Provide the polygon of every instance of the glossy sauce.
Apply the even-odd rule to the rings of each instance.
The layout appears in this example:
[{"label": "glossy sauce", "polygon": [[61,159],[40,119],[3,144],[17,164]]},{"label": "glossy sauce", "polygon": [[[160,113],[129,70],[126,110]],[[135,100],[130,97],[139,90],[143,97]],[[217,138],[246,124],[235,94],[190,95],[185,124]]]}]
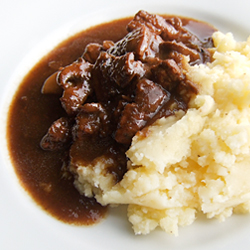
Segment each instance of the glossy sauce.
[{"label": "glossy sauce", "polygon": [[[107,208],[100,205],[93,199],[87,198],[79,194],[73,185],[73,177],[66,169],[65,164],[67,164],[67,150],[51,151],[45,151],[40,148],[40,141],[53,121],[65,115],[64,111],[57,95],[49,95],[41,94],[41,89],[44,82],[48,76],[57,71],[59,67],[68,65],[82,55],[85,46],[91,42],[102,43],[103,40],[110,40],[117,41],[123,37],[127,32],[125,27],[132,18],[128,18],[97,26],[76,35],[63,42],[59,45],[47,55],[29,72],[20,85],[14,97],[9,111],[8,122],[8,144],[9,150],[14,167],[22,186],[43,209],[56,218],[67,223],[79,225],[87,225],[95,223],[105,216]],[[190,29],[195,29],[205,40],[214,30],[212,27],[206,24],[187,19],[182,19]],[[92,155],[85,152],[86,157],[92,157]]]}]

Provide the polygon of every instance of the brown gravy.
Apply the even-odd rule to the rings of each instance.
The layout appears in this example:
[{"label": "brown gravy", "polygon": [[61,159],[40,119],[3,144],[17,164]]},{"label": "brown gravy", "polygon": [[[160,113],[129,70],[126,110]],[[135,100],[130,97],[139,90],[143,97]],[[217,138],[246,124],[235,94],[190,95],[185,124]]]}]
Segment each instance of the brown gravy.
[{"label": "brown gravy", "polygon": [[[58,151],[45,151],[40,148],[40,141],[53,121],[63,116],[65,111],[63,109],[57,95],[47,95],[41,94],[41,88],[46,78],[56,71],[61,66],[66,66],[81,56],[86,45],[91,42],[102,43],[103,40],[110,40],[117,41],[123,37],[127,32],[125,27],[131,18],[123,19],[99,25],[82,32],[68,39],[60,44],[47,55],[43,57],[39,63],[28,73],[21,83],[14,97],[10,107],[7,125],[8,129],[7,133],[9,151],[16,173],[24,189],[30,194],[37,204],[54,217],[64,222],[79,225],[87,225],[95,223],[105,216],[107,208],[100,205],[93,199],[80,195],[73,185],[73,177],[61,170],[65,157],[66,153],[62,150]],[[195,27],[196,32],[205,39],[211,35],[214,30],[211,26],[203,23],[188,19],[183,19],[186,27],[192,29]]]}]

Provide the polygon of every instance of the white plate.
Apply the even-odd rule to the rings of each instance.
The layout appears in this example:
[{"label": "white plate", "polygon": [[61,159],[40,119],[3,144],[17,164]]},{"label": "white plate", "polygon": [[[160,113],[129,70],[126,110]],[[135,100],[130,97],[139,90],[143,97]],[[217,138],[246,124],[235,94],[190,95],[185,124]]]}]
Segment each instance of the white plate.
[{"label": "white plate", "polygon": [[[65,0],[55,1],[47,0],[37,1],[27,0],[17,1],[1,0],[0,9],[0,76],[1,124],[3,125],[10,97],[24,73],[38,60],[40,56],[50,49],[61,39],[82,28],[115,18],[135,14],[140,8],[152,12],[175,14],[192,17],[209,22],[224,32],[232,31],[237,39],[244,40],[250,35],[249,16],[250,2],[243,0],[233,1],[229,0],[221,1],[217,0],[201,1],[191,0],[187,1],[183,0],[127,0],[121,3],[116,0],[95,0],[89,1],[73,0],[69,1]],[[129,223],[126,219],[126,207],[112,209],[108,218],[98,225],[90,227],[77,227],[64,224],[56,220],[39,208],[22,189],[6,156],[6,150],[4,142],[4,132],[2,127],[0,132],[2,145],[0,163],[0,249],[5,250],[9,249],[30,250],[53,250],[58,249],[62,250],[75,249],[100,249],[104,250],[111,249],[142,249],[146,250],[153,249],[169,249],[173,250],[180,249],[225,249],[230,250],[238,248],[242,250],[249,248],[250,240],[248,234],[250,227],[250,215],[239,216],[235,215],[222,224],[215,220],[207,220],[200,218],[192,225],[181,229],[177,238],[158,230],[147,236],[134,236]]]}]

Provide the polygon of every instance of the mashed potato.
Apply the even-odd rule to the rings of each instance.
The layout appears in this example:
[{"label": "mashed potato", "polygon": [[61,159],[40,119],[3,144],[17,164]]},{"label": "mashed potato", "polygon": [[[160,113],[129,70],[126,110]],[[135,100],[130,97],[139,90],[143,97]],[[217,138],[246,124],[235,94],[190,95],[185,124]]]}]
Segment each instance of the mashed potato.
[{"label": "mashed potato", "polygon": [[223,34],[217,31],[213,36],[215,47],[214,58],[213,62],[206,65],[187,66],[187,77],[199,86],[199,94],[192,99],[187,112],[179,111],[173,116],[162,118],[148,128],[147,135],[142,137],[139,133],[134,137],[130,149],[126,152],[129,158],[128,171],[120,182],[115,185],[110,175],[105,173],[105,159],[99,158],[93,166],[78,166],[75,184],[79,190],[89,196],[94,196],[102,204],[128,204],[128,219],[132,223],[135,234],[147,234],[159,226],[168,233],[178,235],[178,227],[191,224],[196,218],[197,212],[202,212],[209,218],[215,217],[222,221],[234,212],[243,213],[250,211],[250,184],[249,180],[250,172],[250,39],[245,42],[236,42],[231,34]]}]

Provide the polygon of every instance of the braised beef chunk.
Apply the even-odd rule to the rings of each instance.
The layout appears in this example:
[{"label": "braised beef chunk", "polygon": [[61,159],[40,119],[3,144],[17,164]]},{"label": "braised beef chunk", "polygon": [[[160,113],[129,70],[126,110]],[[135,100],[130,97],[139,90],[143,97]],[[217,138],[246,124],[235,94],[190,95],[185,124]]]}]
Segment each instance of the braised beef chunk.
[{"label": "braised beef chunk", "polygon": [[91,87],[90,87],[89,83],[84,81],[81,85],[78,85],[70,87],[65,90],[64,91],[62,96],[60,99],[63,107],[69,115],[72,114],[76,113],[80,106],[80,105],[84,103],[91,91]]},{"label": "braised beef chunk", "polygon": [[[213,46],[211,38],[205,41],[202,41],[196,36],[187,30],[183,24],[181,18],[177,17],[173,17],[164,19],[164,18],[158,15],[150,14],[144,11],[139,11],[135,16],[133,20],[129,23],[127,28],[129,32],[130,31],[146,26],[150,31],[156,35],[159,35],[166,43],[160,44],[164,49],[162,50],[176,51],[184,55],[189,55],[191,59],[191,62],[200,63],[209,62],[208,53],[206,49]],[[161,52],[165,54],[164,51]]]},{"label": "braised beef chunk", "polygon": [[108,153],[107,151],[106,155],[109,160],[108,174],[109,173],[110,173],[114,176],[115,182],[116,183],[117,183],[122,180],[123,176],[127,171],[127,158],[125,154],[127,147],[122,145],[115,142],[114,141],[113,145],[108,148]]},{"label": "braised beef chunk", "polygon": [[[82,57],[68,66],[58,69],[57,78],[57,83],[62,89],[61,103],[68,115],[74,122],[69,126],[64,124],[63,120],[56,121],[51,127],[41,143],[42,148],[53,150],[68,140],[68,135],[72,135],[70,152],[71,162],[76,162],[79,156],[86,162],[93,151],[93,155],[108,154],[110,170],[115,175],[119,175],[119,181],[126,170],[126,157],[125,153],[129,146],[134,135],[160,118],[172,115],[178,110],[187,111],[190,98],[198,92],[197,87],[191,82],[187,80],[184,67],[185,63],[184,57],[188,56],[191,64],[205,63],[211,59],[209,50],[213,45],[209,37],[203,38],[197,36],[188,29],[180,17],[164,17],[143,11],[139,11],[127,26],[127,34],[121,39],[114,42],[106,39],[101,43],[91,43],[84,48]],[[90,142],[92,147],[87,148]],[[94,150],[95,146],[98,150]]]},{"label": "braised beef chunk", "polygon": [[90,73],[92,69],[92,64],[88,63],[84,59],[80,58],[79,60],[66,67],[62,69],[57,78],[58,84],[64,89],[62,97],[60,99],[63,107],[69,115],[76,113],[78,109],[86,100],[91,93],[92,89],[90,82],[89,82],[91,74]]},{"label": "braised beef chunk", "polygon": [[101,51],[102,47],[100,44],[96,43],[91,43],[87,45],[84,52],[82,56],[85,60],[93,64],[94,64],[99,55]]},{"label": "braised beef chunk", "polygon": [[40,144],[43,149],[46,150],[57,150],[62,148],[68,144],[71,139],[71,122],[68,118],[62,117],[54,122],[48,130],[47,134],[43,137]]},{"label": "braised beef chunk", "polygon": [[150,57],[154,57],[158,54],[159,50],[159,44],[163,41],[160,36],[156,34],[151,32],[147,27],[143,26],[139,27],[139,28],[132,31],[126,36],[121,40],[119,41],[112,47],[108,50],[109,53],[114,55],[117,56],[123,55],[129,52],[133,52],[135,56],[136,59],[139,60],[138,59],[142,61],[147,58]]},{"label": "braised beef chunk", "polygon": [[186,56],[189,56],[190,60],[190,62],[195,62],[201,60],[201,56],[200,56],[199,52],[186,46],[181,42],[176,42],[174,41],[168,42],[169,41],[161,43],[160,48],[160,52],[162,60],[163,59],[167,58],[171,58],[171,53],[174,51]]},{"label": "braised beef chunk", "polygon": [[90,78],[91,74],[92,64],[91,64],[87,62],[82,58],[80,58],[75,62],[74,62],[68,66],[65,67],[60,70],[60,73],[59,73],[57,78],[59,86],[61,86],[64,90],[70,87],[80,84],[84,81],[88,81]]},{"label": "braised beef chunk", "polygon": [[182,72],[182,68],[177,64],[175,60],[171,59],[166,59],[168,60],[163,60],[158,64],[154,65],[151,67],[152,79],[159,84],[165,89],[169,91],[173,90],[179,83],[185,79],[184,73]]},{"label": "braised beef chunk", "polygon": [[102,46],[103,50],[105,50],[105,51],[109,49],[114,46],[114,42],[109,40],[104,40]]},{"label": "braised beef chunk", "polygon": [[162,105],[170,99],[170,93],[166,91],[158,85],[153,82],[149,80],[144,79],[138,82],[136,94],[134,103],[127,104],[124,109],[116,132],[115,138],[117,142],[124,144],[129,144],[133,136],[144,127],[147,123],[160,109]]},{"label": "braised beef chunk", "polygon": [[105,40],[102,45],[97,43],[91,43],[87,45],[82,56],[85,60],[93,64],[94,64],[98,57],[101,51],[105,51],[109,49],[114,46],[114,42],[113,41]]},{"label": "braised beef chunk", "polygon": [[138,27],[142,27],[146,26],[150,31],[158,35],[162,35],[164,39],[172,40],[177,38],[179,33],[179,31],[175,29],[175,27],[167,22],[164,18],[158,15],[150,14],[145,11],[139,11],[135,16],[133,20],[129,23],[127,28],[129,32],[130,31],[131,31],[138,28]]},{"label": "braised beef chunk", "polygon": [[109,86],[110,84],[115,83],[114,87],[118,92],[121,91],[117,89],[119,85],[119,87],[123,88],[130,83],[133,78],[136,77],[141,78],[144,74],[143,65],[141,61],[134,61],[134,53],[127,53],[121,56],[114,56],[105,52],[102,52],[97,60],[93,70],[97,74],[93,74],[94,80],[98,74],[96,83],[96,79],[93,84],[96,92],[100,91],[99,87],[100,88],[107,88],[104,85],[105,82],[109,82]]},{"label": "braised beef chunk", "polygon": [[73,128],[73,134],[74,140],[76,140],[84,138],[84,136],[89,135],[98,135],[104,138],[107,134],[109,129],[109,125],[110,121],[107,113],[105,109],[101,104],[97,103],[86,103],[81,109],[76,117],[76,123]]}]

